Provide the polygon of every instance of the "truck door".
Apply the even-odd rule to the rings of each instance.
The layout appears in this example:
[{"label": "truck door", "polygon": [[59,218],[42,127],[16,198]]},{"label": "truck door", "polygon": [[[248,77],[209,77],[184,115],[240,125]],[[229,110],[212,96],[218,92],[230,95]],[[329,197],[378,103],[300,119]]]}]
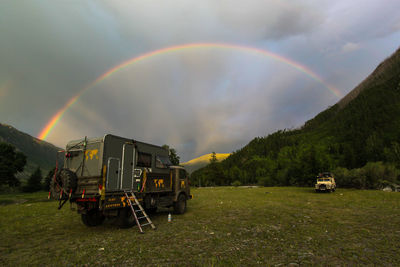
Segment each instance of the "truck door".
[{"label": "truck door", "polygon": [[107,177],[106,190],[110,191],[119,189],[120,166],[120,160],[117,158],[109,158],[108,160],[107,173]]},{"label": "truck door", "polygon": [[187,175],[185,170],[183,169],[179,169],[179,188],[180,190],[184,190],[185,191],[188,185],[187,186],[187,181],[186,177]]},{"label": "truck door", "polygon": [[172,187],[173,191],[176,193],[178,192],[180,188],[179,186],[179,182],[178,169],[171,169],[171,178],[173,186]]},{"label": "truck door", "polygon": [[123,146],[122,165],[122,169],[120,189],[131,189],[133,185],[133,172],[134,152],[134,148],[133,144],[124,144]]}]

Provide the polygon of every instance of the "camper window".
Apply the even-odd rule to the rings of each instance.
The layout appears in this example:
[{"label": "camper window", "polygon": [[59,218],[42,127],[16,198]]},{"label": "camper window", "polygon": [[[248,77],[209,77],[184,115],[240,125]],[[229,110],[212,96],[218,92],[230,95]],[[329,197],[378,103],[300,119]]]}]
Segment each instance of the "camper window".
[{"label": "camper window", "polygon": [[137,168],[138,167],[151,167],[151,154],[144,153],[140,152],[138,152]]},{"label": "camper window", "polygon": [[168,166],[172,165],[168,157],[166,156],[161,156],[157,155],[156,158],[156,168],[168,168]]}]

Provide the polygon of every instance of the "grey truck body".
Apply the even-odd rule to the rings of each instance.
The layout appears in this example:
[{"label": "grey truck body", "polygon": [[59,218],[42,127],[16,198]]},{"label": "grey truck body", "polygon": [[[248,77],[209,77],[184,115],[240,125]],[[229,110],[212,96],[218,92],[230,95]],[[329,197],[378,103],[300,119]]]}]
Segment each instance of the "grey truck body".
[{"label": "grey truck body", "polygon": [[186,200],[191,198],[187,174],[183,168],[178,166],[171,166],[169,159],[169,151],[162,147],[108,134],[101,138],[86,138],[69,142],[66,147],[64,163],[64,168],[76,174],[77,180],[76,188],[71,192],[70,201],[78,205],[78,212],[83,214],[92,209],[101,210],[105,216],[117,214],[115,210],[126,207],[124,191],[133,191],[146,208],[155,208],[159,206],[169,207],[178,201],[179,195],[184,195]]}]

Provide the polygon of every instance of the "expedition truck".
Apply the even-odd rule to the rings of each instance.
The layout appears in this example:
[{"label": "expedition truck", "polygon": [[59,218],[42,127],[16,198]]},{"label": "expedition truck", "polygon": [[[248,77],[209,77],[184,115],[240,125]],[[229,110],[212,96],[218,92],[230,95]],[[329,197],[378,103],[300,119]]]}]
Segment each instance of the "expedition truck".
[{"label": "expedition truck", "polygon": [[330,172],[323,172],[325,173],[320,173],[318,177],[317,175],[317,182],[315,185],[315,191],[318,192],[334,192],[336,189],[336,185],[334,177]]},{"label": "expedition truck", "polygon": [[118,225],[122,227],[130,227],[137,223],[132,216],[134,212],[131,207],[135,197],[141,207],[148,212],[155,212],[158,207],[173,207],[176,214],[183,214],[186,210],[186,201],[191,198],[187,172],[181,166],[172,166],[169,157],[169,150],[162,147],[108,134],[101,138],[86,138],[69,142],[63,154],[64,167],[56,172],[51,182],[49,195],[60,201],[59,210],[69,199],[72,209],[76,209],[81,216],[83,223],[88,226],[96,226],[101,224],[106,217],[114,217]]}]

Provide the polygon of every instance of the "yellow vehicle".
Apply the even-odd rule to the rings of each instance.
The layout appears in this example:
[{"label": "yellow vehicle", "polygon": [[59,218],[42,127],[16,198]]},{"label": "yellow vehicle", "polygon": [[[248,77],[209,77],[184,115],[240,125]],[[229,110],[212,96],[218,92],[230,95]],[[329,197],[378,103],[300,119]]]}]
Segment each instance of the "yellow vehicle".
[{"label": "yellow vehicle", "polygon": [[334,177],[330,172],[323,172],[325,173],[320,173],[318,177],[317,178],[317,182],[315,185],[315,191],[318,192],[334,192],[336,189],[336,185]]}]

